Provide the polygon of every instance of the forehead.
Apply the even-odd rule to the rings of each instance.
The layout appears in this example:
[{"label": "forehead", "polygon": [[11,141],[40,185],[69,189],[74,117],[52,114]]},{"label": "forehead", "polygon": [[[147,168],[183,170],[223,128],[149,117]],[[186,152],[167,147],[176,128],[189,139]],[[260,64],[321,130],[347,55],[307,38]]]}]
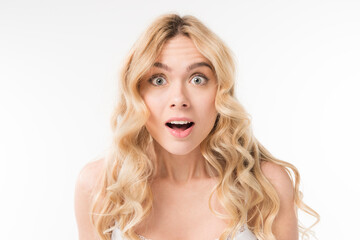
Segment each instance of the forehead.
[{"label": "forehead", "polygon": [[209,62],[199,51],[196,47],[191,39],[187,37],[182,35],[178,35],[168,40],[164,45],[157,59],[157,61],[161,61],[160,62],[168,60],[170,61],[173,60],[183,60],[181,61],[187,60],[192,61],[201,60],[209,63]]}]

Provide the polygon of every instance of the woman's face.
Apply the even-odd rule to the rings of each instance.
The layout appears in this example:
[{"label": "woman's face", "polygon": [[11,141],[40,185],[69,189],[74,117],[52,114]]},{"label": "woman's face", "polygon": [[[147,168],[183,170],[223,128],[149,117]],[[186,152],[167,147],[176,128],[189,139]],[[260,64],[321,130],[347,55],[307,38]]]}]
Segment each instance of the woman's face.
[{"label": "woman's face", "polygon": [[150,112],[150,116],[146,124],[146,128],[156,142],[163,148],[170,153],[177,155],[184,155],[189,153],[198,148],[200,143],[204,140],[214,126],[217,114],[215,107],[215,99],[217,88],[217,81],[210,63],[196,48],[191,39],[184,36],[179,35],[166,42],[161,52],[154,65],[141,81],[140,88],[140,93],[146,104]]}]

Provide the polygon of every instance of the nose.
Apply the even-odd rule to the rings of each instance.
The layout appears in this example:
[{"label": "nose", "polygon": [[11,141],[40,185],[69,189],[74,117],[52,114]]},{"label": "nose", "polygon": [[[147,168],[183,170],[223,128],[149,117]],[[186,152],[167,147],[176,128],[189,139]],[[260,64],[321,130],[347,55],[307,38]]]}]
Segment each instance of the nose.
[{"label": "nose", "polygon": [[190,103],[189,99],[187,95],[186,88],[182,83],[178,83],[180,84],[174,84],[170,93],[170,108],[175,109],[185,109],[190,107]]}]

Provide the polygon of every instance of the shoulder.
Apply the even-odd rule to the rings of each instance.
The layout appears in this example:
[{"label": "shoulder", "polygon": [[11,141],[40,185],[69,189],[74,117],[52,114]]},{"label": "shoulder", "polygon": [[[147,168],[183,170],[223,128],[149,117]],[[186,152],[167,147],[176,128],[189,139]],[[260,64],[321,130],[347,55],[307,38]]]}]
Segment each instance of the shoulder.
[{"label": "shoulder", "polygon": [[274,221],[273,226],[273,232],[278,240],[289,239],[298,239],[298,228],[297,215],[295,206],[294,193],[294,188],[293,183],[289,175],[283,166],[270,162],[261,162],[261,169],[264,175],[273,186],[279,198],[279,210]]},{"label": "shoulder", "polygon": [[104,159],[94,161],[86,164],[81,170],[78,175],[75,188],[75,214],[78,227],[79,239],[98,239],[95,229],[91,222],[91,216],[93,196],[94,191],[98,190],[99,184],[99,179],[101,175],[102,171],[104,167]]},{"label": "shoulder", "polygon": [[103,171],[105,164],[104,158],[99,160],[87,163],[81,170],[78,175],[76,182],[75,191],[75,207],[77,207],[77,203],[81,204],[82,206],[84,202],[90,202],[92,197],[92,195],[99,187],[100,180],[99,182],[99,180]]},{"label": "shoulder", "polygon": [[89,192],[87,191],[92,191],[97,184],[105,165],[105,161],[104,159],[100,159],[92,162],[87,163],[81,170],[77,178],[76,185],[76,189],[79,190]]},{"label": "shoulder", "polygon": [[286,168],[275,163],[263,161],[262,163],[261,161],[261,168],[262,172],[264,175],[269,181],[272,184],[276,191],[279,196],[280,200],[284,200],[293,201],[293,197],[294,191],[293,183],[289,175],[285,169]]}]

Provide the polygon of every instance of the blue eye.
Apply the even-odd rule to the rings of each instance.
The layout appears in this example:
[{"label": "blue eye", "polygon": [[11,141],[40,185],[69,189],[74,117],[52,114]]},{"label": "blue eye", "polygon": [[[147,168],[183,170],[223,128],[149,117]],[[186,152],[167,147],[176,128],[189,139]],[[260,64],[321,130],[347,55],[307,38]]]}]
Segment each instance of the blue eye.
[{"label": "blue eye", "polygon": [[204,76],[200,75],[198,75],[194,76],[191,80],[191,82],[192,82],[196,85],[203,85],[207,83],[208,79]]},{"label": "blue eye", "polygon": [[152,82],[150,83],[156,86],[160,86],[165,84],[166,82],[165,78],[160,76],[153,76],[152,79],[151,77],[149,81]]}]

